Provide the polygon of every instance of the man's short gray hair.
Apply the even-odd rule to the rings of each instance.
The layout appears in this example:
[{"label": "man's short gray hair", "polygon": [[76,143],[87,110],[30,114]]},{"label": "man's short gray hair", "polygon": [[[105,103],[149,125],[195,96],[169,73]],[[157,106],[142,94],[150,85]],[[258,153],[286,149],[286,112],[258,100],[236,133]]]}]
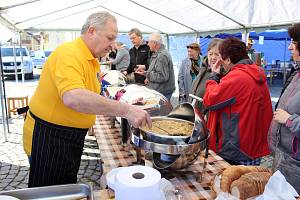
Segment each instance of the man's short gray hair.
[{"label": "man's short gray hair", "polygon": [[159,44],[162,44],[162,38],[160,33],[156,32],[152,33],[149,35],[149,41],[154,41]]},{"label": "man's short gray hair", "polygon": [[135,35],[142,38],[142,32],[137,28],[132,28],[128,33],[128,35],[130,35],[134,33]]},{"label": "man's short gray hair", "polygon": [[99,12],[91,14],[86,20],[83,26],[82,25],[81,34],[82,34],[86,33],[90,26],[91,27],[97,27],[95,28],[99,29],[103,28],[106,24],[108,20],[111,20],[116,23],[117,21],[115,17],[108,12],[104,11],[100,12]]}]

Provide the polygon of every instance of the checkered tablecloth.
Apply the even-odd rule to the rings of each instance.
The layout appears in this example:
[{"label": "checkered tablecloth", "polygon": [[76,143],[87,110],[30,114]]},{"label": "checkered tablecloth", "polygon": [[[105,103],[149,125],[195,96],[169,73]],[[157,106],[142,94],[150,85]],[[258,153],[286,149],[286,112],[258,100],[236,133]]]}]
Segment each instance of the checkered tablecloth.
[{"label": "checkered tablecloth", "polygon": [[[165,173],[162,173],[175,187],[179,189],[180,195],[184,198],[180,198],[188,200],[195,199],[214,199],[216,196],[212,190],[210,186],[211,181],[214,176],[229,166],[230,165],[220,157],[216,155],[213,151],[209,151],[209,155],[207,162],[206,170],[200,183],[197,180],[197,176],[198,177],[203,168],[203,157],[200,157],[195,163],[184,170]],[[128,166],[136,164],[136,153],[131,145],[124,146],[121,142],[121,136],[120,127],[117,122],[115,128],[111,128],[111,122],[109,117],[97,116],[96,124],[94,125],[95,135],[99,146],[101,157],[103,164],[104,175],[114,168],[124,166]]]}]

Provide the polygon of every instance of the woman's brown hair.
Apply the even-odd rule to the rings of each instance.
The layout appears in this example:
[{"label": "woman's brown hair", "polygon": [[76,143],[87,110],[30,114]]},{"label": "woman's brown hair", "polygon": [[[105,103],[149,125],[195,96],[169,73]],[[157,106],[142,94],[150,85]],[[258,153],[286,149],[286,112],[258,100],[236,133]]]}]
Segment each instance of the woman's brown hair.
[{"label": "woman's brown hair", "polygon": [[231,62],[231,63],[235,64],[241,60],[244,59],[249,59],[248,54],[246,47],[246,44],[237,38],[231,37],[229,38],[227,38],[220,44],[219,49],[220,54],[223,60],[230,58]]},{"label": "woman's brown hair", "polygon": [[297,23],[292,26],[288,28],[288,32],[290,36],[293,40],[293,41],[297,42],[297,45],[296,46],[298,51],[300,51],[300,23]]}]

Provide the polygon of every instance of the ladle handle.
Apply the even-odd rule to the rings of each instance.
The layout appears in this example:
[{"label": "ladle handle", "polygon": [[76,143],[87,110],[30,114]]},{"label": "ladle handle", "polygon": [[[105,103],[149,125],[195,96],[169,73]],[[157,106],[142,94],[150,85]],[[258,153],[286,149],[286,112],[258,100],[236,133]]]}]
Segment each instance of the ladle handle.
[{"label": "ladle handle", "polygon": [[203,99],[200,97],[196,96],[192,94],[189,94],[189,97],[193,98],[193,99],[192,103],[191,103],[194,108],[194,106],[197,100],[200,102],[203,102]]}]

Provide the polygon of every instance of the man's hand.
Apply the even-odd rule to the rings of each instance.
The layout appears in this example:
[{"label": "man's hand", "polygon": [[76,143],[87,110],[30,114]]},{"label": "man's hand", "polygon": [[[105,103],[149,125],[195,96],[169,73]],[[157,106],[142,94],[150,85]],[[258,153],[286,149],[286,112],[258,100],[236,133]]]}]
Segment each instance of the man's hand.
[{"label": "man's hand", "polygon": [[214,72],[218,74],[220,74],[221,64],[222,66],[222,60],[220,59],[218,59],[215,64],[211,65],[211,69],[213,73]]},{"label": "man's hand", "polygon": [[127,75],[127,71],[126,70],[122,72],[125,76]]},{"label": "man's hand", "polygon": [[125,117],[129,122],[130,124],[136,128],[142,127],[147,125],[150,129],[152,126],[152,122],[150,116],[146,111],[142,109],[137,106],[130,105],[125,116]]},{"label": "man's hand", "polygon": [[136,64],[137,68],[136,72],[145,72],[146,68],[146,66],[144,65],[137,65]]},{"label": "man's hand", "polygon": [[149,84],[149,80],[147,78],[144,80],[144,84],[147,85]]},{"label": "man's hand", "polygon": [[288,119],[291,115],[287,112],[286,111],[281,109],[277,109],[274,113],[273,118],[275,121],[281,124],[285,124]]}]

